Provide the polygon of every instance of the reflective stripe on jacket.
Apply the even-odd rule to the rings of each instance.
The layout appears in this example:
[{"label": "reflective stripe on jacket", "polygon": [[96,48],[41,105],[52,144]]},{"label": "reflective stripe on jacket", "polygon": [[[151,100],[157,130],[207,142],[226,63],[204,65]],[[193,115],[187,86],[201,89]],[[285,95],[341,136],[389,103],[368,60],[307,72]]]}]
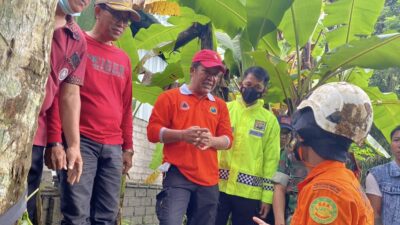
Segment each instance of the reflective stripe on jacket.
[{"label": "reflective stripe on jacket", "polygon": [[280,156],[280,128],[276,117],[270,112],[263,107],[264,101],[260,100],[255,104],[247,108],[239,95],[236,100],[228,103],[228,108],[230,116],[234,138],[232,148],[226,151],[218,151],[220,175],[219,187],[221,192],[228,194],[256,200],[260,200],[266,203],[272,203],[273,189],[273,184],[271,180],[277,169]]}]

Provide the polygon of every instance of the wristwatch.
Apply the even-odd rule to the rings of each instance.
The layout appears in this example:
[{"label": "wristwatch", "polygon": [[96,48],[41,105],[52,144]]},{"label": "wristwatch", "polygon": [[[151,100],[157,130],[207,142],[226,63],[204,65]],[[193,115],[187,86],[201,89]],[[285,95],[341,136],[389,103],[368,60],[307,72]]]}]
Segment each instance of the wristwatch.
[{"label": "wristwatch", "polygon": [[46,147],[47,148],[51,148],[57,146],[63,146],[63,144],[59,142],[50,142],[52,143],[48,143]]},{"label": "wristwatch", "polygon": [[133,155],[134,155],[134,151],[131,149],[123,149],[123,151],[122,149],[123,153],[128,152],[132,154]]}]

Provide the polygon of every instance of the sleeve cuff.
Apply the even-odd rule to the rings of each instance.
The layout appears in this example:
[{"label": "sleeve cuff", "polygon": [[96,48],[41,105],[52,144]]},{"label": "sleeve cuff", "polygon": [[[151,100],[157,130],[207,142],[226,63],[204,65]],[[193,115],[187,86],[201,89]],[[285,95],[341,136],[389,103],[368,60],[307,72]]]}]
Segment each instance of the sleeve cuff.
[{"label": "sleeve cuff", "polygon": [[159,136],[160,143],[164,143],[163,136],[163,134],[167,128],[163,127],[160,129]]},{"label": "sleeve cuff", "polygon": [[290,177],[288,175],[278,171],[279,172],[276,172],[272,179],[272,180],[274,183],[278,183],[286,187],[287,187],[287,186],[289,182]]},{"label": "sleeve cuff", "polygon": [[227,141],[227,145],[226,149],[230,148],[231,144],[230,138],[226,135],[223,135],[223,137],[225,137]]},{"label": "sleeve cuff", "polygon": [[263,192],[262,196],[263,194],[261,201],[265,203],[272,204],[273,200],[273,191],[263,191]]},{"label": "sleeve cuff", "polygon": [[59,134],[55,135],[57,134],[51,135],[52,134],[48,135],[47,141],[48,143],[59,142],[61,143],[62,141],[61,134]]}]

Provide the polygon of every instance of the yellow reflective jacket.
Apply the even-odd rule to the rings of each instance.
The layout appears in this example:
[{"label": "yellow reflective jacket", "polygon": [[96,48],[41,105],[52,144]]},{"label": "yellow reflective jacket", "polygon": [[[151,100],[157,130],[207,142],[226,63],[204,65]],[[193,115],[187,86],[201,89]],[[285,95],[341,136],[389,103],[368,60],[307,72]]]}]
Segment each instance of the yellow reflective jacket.
[{"label": "yellow reflective jacket", "polygon": [[220,191],[228,194],[256,200],[260,200],[266,203],[272,203],[273,193],[273,184],[271,180],[277,169],[280,157],[280,127],[275,115],[263,107],[264,101],[260,100],[253,105],[247,108],[240,95],[236,100],[228,103],[228,108],[234,137],[234,141],[231,148],[226,151],[218,151],[219,163],[219,187]]}]

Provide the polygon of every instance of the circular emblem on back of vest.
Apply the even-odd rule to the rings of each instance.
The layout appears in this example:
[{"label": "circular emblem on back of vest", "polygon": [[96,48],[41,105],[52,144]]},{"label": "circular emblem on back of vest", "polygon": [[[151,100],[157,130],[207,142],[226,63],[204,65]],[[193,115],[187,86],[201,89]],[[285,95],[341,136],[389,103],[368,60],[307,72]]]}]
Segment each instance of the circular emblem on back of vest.
[{"label": "circular emblem on back of vest", "polygon": [[65,79],[68,75],[68,68],[62,68],[59,72],[59,80],[61,80],[61,81]]},{"label": "circular emblem on back of vest", "polygon": [[313,221],[320,224],[328,224],[332,223],[336,219],[338,215],[338,211],[336,203],[330,198],[326,197],[320,197],[313,200],[309,208],[309,214]]},{"label": "circular emblem on back of vest", "polygon": [[212,106],[210,108],[210,112],[214,114],[217,114],[217,111],[216,107]]}]

